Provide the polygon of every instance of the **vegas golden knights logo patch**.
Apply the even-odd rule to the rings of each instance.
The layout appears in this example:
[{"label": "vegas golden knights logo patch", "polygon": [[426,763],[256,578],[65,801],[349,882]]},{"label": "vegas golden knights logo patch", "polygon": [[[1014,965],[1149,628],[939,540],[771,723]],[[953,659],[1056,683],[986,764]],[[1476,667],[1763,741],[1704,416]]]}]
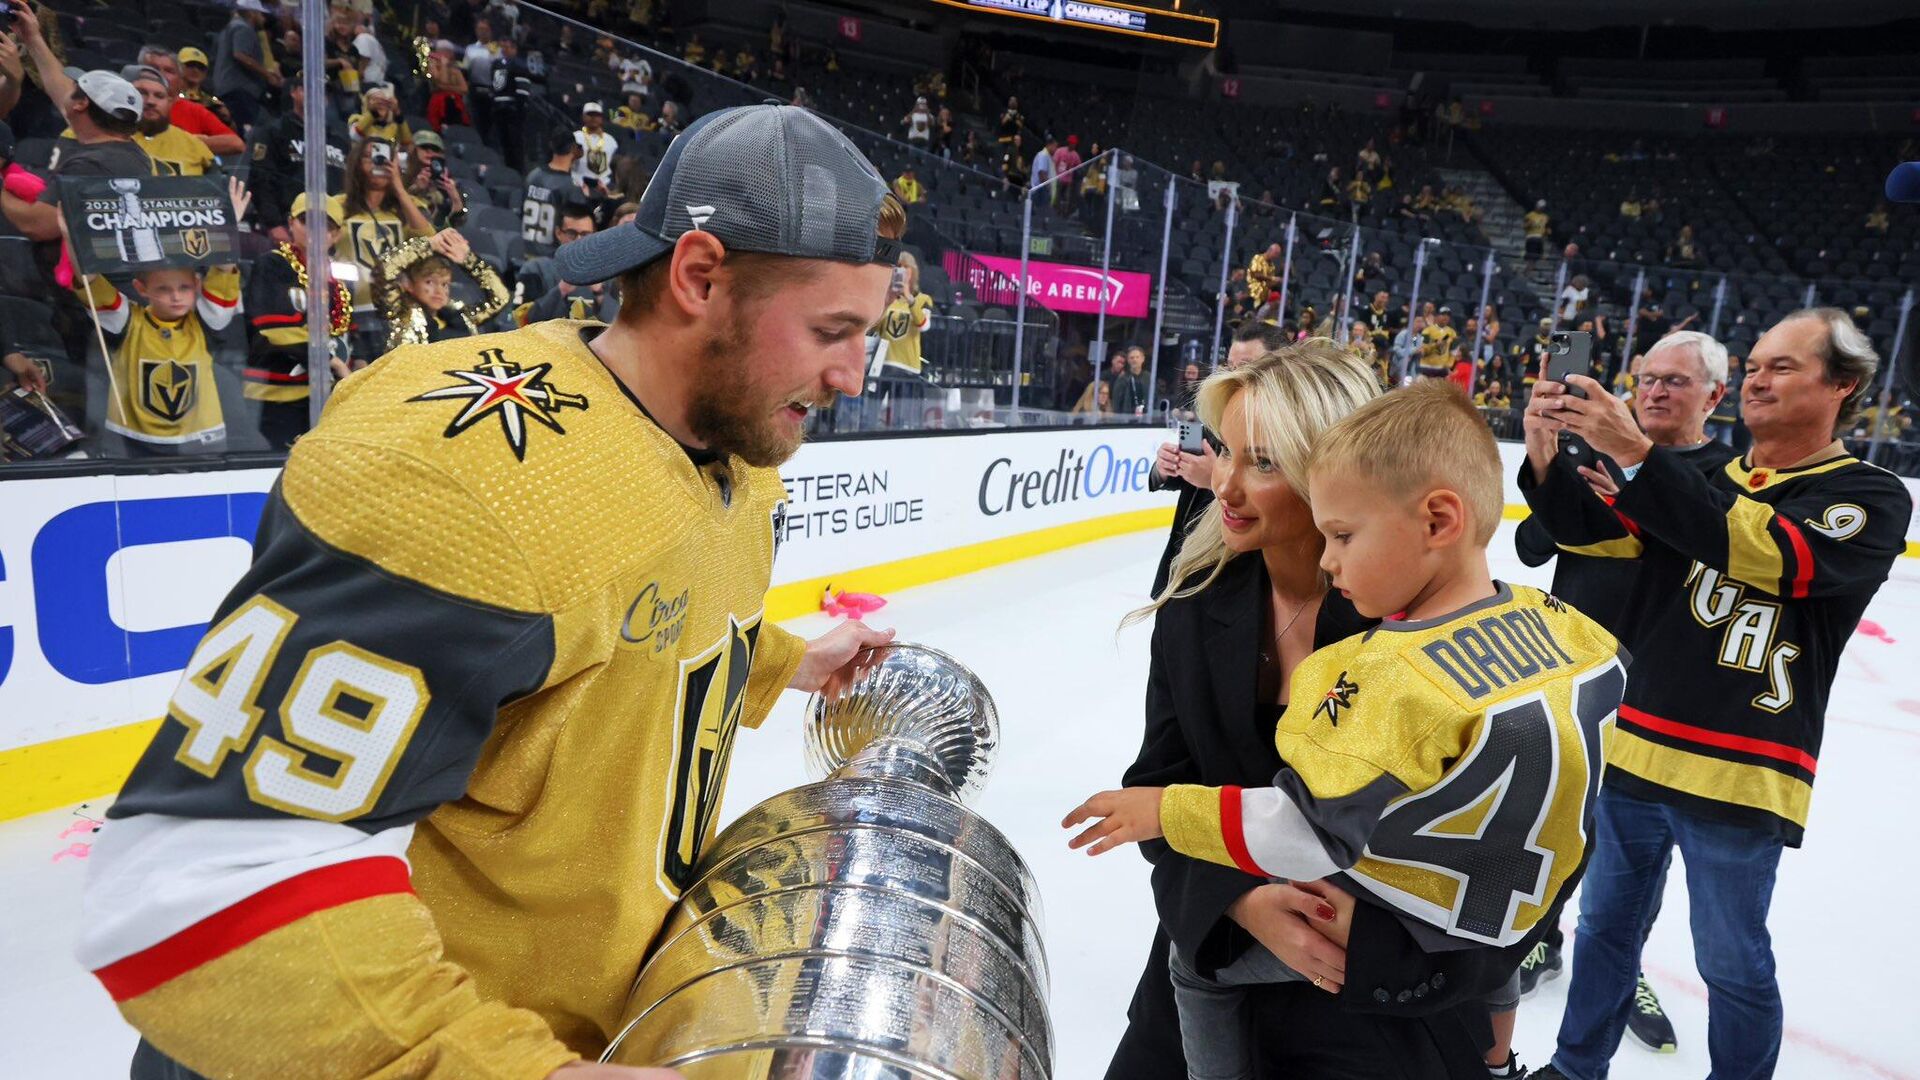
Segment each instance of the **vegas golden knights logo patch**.
[{"label": "vegas golden knights logo patch", "polygon": [[497,416],[508,443],[518,460],[525,461],[529,420],[563,436],[566,432],[556,417],[565,408],[585,410],[589,405],[586,395],[568,393],[546,382],[550,364],[541,364],[526,368],[505,359],[501,349],[482,349],[479,362],[470,370],[448,370],[443,373],[460,381],[454,385],[430,390],[409,400],[416,401],[465,400],[468,404],[451,419],[444,434],[448,439],[460,434],[488,417]]},{"label": "vegas golden knights logo patch", "polygon": [[1331,725],[1337,726],[1342,708],[1351,708],[1360,688],[1347,678],[1347,673],[1343,671],[1338,677],[1335,686],[1326,693],[1322,702],[1316,711],[1316,715],[1325,715]]},{"label": "vegas golden knights logo patch", "polygon": [[198,373],[194,368],[175,360],[141,360],[139,372],[139,401],[143,410],[171,422],[181,422],[192,412],[197,401]]},{"label": "vegas golden knights logo patch", "polygon": [[905,336],[912,321],[912,313],[905,309],[890,308],[883,317],[883,324],[884,336],[891,338],[899,338]]},{"label": "vegas golden knights logo patch", "polygon": [[212,246],[210,234],[206,228],[192,228],[181,231],[182,250],[188,257],[198,259],[207,257],[211,252]]},{"label": "vegas golden knights logo patch", "polygon": [[675,715],[677,723],[670,807],[662,834],[662,882],[676,896],[691,883],[723,794],[729,760],[739,723],[759,625],[744,626],[730,617],[726,636],[701,655],[681,661],[681,683]]}]

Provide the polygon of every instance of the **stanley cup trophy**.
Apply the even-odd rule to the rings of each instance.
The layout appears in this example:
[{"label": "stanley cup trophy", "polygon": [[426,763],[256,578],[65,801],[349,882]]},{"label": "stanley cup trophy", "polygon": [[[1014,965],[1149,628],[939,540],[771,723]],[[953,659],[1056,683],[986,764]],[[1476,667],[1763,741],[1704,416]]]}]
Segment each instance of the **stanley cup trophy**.
[{"label": "stanley cup trophy", "polygon": [[670,1066],[697,1080],[1049,1080],[1052,1063],[1038,892],[1031,873],[1004,836],[961,803],[983,785],[998,741],[998,715],[984,686],[969,670],[941,652],[914,644],[880,647],[850,684],[817,694],[808,704],[805,731],[809,772],[823,779],[762,801],[716,838],[666,925],[627,1002],[627,1022],[602,1059],[619,1064]]},{"label": "stanley cup trophy", "polygon": [[119,214],[123,224],[114,231],[116,247],[120,260],[126,263],[149,263],[163,260],[164,254],[157,230],[146,224],[139,197],[142,184],[138,178],[111,179],[110,186],[120,199]]}]

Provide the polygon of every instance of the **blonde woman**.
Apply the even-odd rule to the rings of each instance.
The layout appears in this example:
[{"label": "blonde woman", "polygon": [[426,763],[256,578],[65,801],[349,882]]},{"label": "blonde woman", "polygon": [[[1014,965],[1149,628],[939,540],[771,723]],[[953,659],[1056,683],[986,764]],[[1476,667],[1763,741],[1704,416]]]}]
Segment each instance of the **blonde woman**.
[{"label": "blonde woman", "polygon": [[921,347],[921,335],[930,326],[933,307],[933,299],[920,291],[920,268],[913,253],[902,251],[898,257],[889,290],[887,307],[879,325],[877,334],[884,352],[884,367],[915,376],[923,375],[924,363]]},{"label": "blonde woman", "polygon": [[[1197,412],[1225,444],[1213,470],[1216,501],[1202,513],[1176,555],[1167,587],[1128,621],[1154,617],[1145,735],[1139,756],[1122,778],[1125,785],[1269,785],[1281,766],[1272,733],[1288,699],[1289,674],[1309,652],[1371,627],[1338,592],[1330,594],[1319,566],[1323,543],[1304,498],[1307,452],[1321,432],[1381,392],[1366,363],[1326,339],[1311,339],[1212,375],[1200,387]],[[1257,987],[1253,1000],[1257,1060],[1267,1075],[1424,1078],[1485,1069],[1479,1040],[1487,1015],[1478,998],[1517,967],[1523,955],[1476,948],[1427,955],[1394,916],[1327,883],[1282,884],[1177,854],[1160,841],[1141,845],[1150,863],[1160,927],[1129,1012],[1129,1025],[1106,1075],[1113,1080],[1163,1080],[1187,1075],[1170,968],[1208,978],[1252,949],[1264,948],[1310,981]]]}]

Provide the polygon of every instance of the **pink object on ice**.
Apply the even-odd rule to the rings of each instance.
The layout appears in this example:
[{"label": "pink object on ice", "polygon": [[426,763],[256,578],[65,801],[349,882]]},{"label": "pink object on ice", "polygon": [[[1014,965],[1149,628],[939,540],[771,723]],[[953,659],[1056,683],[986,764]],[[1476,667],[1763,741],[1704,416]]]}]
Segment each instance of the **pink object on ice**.
[{"label": "pink object on ice", "polygon": [[83,833],[90,834],[98,830],[102,822],[88,818],[82,818],[69,825],[59,836],[59,839],[65,839],[76,833]]},{"label": "pink object on ice", "polygon": [[843,591],[835,594],[830,584],[823,593],[821,609],[829,615],[858,619],[886,607],[887,601],[878,595]]},{"label": "pink object on ice", "polygon": [[57,853],[53,856],[52,861],[58,863],[62,858],[70,857],[83,859],[88,857],[90,853],[90,844],[84,843],[75,843]]},{"label": "pink object on ice", "polygon": [[1861,619],[1857,627],[1857,632],[1861,634],[1890,645],[1895,644],[1895,640],[1885,628],[1879,624],[1870,620]]}]

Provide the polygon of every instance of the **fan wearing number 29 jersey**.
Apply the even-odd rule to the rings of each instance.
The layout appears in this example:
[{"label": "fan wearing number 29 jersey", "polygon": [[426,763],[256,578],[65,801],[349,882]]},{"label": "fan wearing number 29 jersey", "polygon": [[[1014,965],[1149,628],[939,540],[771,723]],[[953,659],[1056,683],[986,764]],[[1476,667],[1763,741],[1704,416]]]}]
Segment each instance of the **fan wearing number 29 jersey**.
[{"label": "fan wearing number 29 jersey", "polygon": [[1548,912],[1582,862],[1601,765],[1602,730],[1613,722],[1625,687],[1626,656],[1614,638],[1590,619],[1537,589],[1501,584],[1495,596],[1450,615],[1416,622],[1394,620],[1319,650],[1303,660],[1291,678],[1290,701],[1274,736],[1284,766],[1269,789],[1173,785],[1164,793],[1160,822],[1174,850],[1261,876],[1307,881],[1340,873],[1403,918],[1428,950],[1517,942]]},{"label": "fan wearing number 29 jersey", "polygon": [[594,323],[553,322],[514,332],[402,348],[341,384],[320,425],[296,444],[264,510],[251,567],[216,613],[93,852],[81,957],[152,1046],[194,1072],[225,1077],[535,1078],[607,1045],[641,962],[712,835],[737,729],[758,725],[799,665],[805,643],[762,620],[783,490],[777,471],[681,446],[661,430],[585,345]]}]

